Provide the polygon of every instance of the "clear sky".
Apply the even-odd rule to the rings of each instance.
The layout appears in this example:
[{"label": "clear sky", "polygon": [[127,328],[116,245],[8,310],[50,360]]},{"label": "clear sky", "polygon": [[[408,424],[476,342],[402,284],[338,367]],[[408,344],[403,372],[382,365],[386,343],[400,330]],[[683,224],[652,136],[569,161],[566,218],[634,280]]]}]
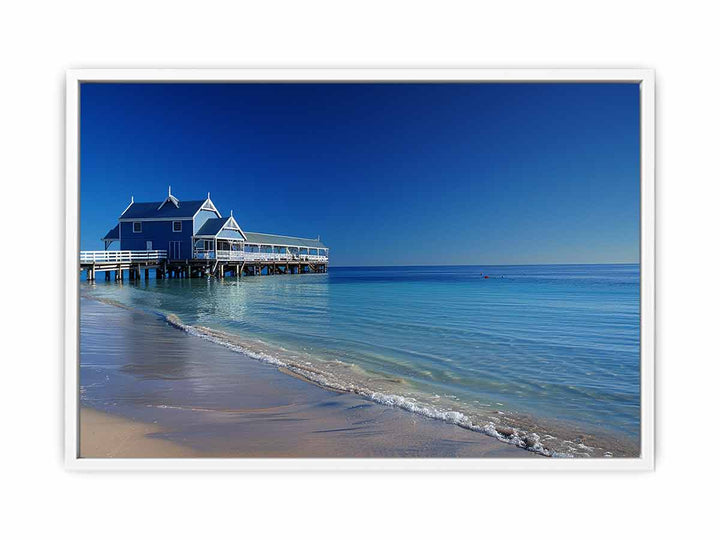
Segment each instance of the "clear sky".
[{"label": "clear sky", "polygon": [[629,84],[117,84],[82,84],[81,95],[81,249],[102,249],[101,237],[113,226],[133,195],[136,201],[163,201],[169,184],[179,200],[202,199],[208,194],[224,216],[232,211],[241,228],[247,231],[322,238],[330,248],[332,265],[503,264],[638,262],[640,209],[639,86]]}]

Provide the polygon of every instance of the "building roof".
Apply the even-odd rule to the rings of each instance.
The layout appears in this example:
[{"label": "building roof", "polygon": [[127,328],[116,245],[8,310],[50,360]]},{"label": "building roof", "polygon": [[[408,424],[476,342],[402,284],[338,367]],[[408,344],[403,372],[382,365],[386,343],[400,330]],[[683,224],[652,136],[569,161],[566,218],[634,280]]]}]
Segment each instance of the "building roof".
[{"label": "building roof", "polygon": [[223,218],[211,218],[205,221],[198,231],[196,232],[194,236],[217,236],[221,231],[225,229],[237,231],[245,239],[245,235],[231,214],[230,216]]},{"label": "building roof", "polygon": [[[133,202],[123,213],[119,218],[123,220],[134,219],[161,219],[165,218],[190,219],[210,200],[204,200],[178,201],[177,206],[174,204],[164,204],[168,201],[148,202]],[[214,210],[214,206],[206,208],[209,210]]]},{"label": "building roof", "polygon": [[229,219],[230,218],[212,218],[205,221],[205,222],[195,234],[197,236],[214,236],[218,234],[222,229]]},{"label": "building roof", "polygon": [[116,240],[120,240],[119,229],[119,224],[113,228],[106,233],[106,234],[101,240],[105,241]]},{"label": "building roof", "polygon": [[292,246],[315,248],[327,248],[327,246],[318,239],[312,239],[269,234],[259,233],[245,232],[246,241],[247,243],[267,245]]}]

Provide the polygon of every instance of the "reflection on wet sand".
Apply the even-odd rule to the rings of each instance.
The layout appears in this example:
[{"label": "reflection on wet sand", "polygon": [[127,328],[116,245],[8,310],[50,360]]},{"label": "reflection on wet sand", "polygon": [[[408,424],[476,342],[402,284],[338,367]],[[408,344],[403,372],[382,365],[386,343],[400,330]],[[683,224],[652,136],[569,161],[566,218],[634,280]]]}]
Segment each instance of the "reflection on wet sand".
[{"label": "reflection on wet sand", "polygon": [[[81,456],[86,457],[159,457],[205,456],[212,457],[537,457],[531,453],[460,427],[368,401],[356,395],[333,392],[313,385],[223,347],[176,330],[160,318],[82,298],[81,303],[81,404],[115,416],[81,414]],[[141,439],[168,443],[159,449]]]}]

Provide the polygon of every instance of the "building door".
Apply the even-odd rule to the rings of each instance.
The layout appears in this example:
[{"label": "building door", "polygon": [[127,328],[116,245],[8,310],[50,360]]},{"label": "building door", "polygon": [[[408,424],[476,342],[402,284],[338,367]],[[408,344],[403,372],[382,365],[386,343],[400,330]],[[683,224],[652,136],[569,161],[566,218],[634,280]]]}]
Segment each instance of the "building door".
[{"label": "building door", "polygon": [[168,258],[172,260],[176,260],[181,258],[181,241],[170,241],[168,251]]},{"label": "building door", "polygon": [[152,246],[152,241],[146,241],[146,250],[151,251],[153,249]]}]

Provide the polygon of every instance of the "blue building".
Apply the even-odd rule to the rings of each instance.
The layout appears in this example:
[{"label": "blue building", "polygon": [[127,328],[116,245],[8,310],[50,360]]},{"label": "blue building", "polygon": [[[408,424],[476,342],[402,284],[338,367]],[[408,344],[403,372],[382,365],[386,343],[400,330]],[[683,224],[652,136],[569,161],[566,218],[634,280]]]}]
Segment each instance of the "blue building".
[{"label": "blue building", "polygon": [[223,217],[211,200],[209,192],[206,199],[182,201],[173,196],[169,187],[167,196],[163,201],[151,202],[136,202],[132,198],[130,204],[120,215],[117,225],[102,238],[107,252],[113,243],[118,242],[121,251],[164,251],[168,261],[194,260],[217,261],[292,263],[301,262],[327,264],[330,249],[317,238],[312,239],[261,233],[244,232],[232,216]]}]

